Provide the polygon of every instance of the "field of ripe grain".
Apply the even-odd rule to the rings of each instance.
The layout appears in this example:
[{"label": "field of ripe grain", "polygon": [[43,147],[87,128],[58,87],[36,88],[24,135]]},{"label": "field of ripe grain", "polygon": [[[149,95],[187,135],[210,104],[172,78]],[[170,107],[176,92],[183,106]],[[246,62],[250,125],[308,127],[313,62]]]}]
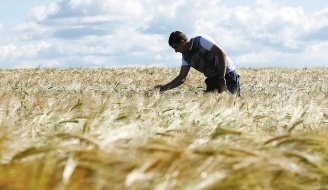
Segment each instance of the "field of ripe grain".
[{"label": "field of ripe grain", "polygon": [[192,71],[183,85],[176,89],[162,93],[152,91],[153,86],[171,81],[178,73],[179,69],[147,68],[121,68],[119,69],[65,69],[0,70],[0,189],[21,190],[82,190],[86,189],[95,190],[145,189],[168,190],[174,189],[195,190],[209,189],[236,190],[328,190],[328,69],[240,69],[242,98],[226,94],[204,94],[204,76]]}]

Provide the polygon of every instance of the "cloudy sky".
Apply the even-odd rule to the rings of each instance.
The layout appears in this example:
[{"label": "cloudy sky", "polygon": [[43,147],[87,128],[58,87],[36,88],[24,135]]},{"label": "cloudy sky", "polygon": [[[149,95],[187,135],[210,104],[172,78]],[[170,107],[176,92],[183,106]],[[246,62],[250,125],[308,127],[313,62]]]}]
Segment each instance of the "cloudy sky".
[{"label": "cloudy sky", "polygon": [[168,36],[172,31],[179,30],[184,32],[191,37],[204,34],[212,36],[218,44],[222,46],[238,67],[328,67],[328,0],[164,0],[31,0],[27,1],[17,0],[0,0],[0,68],[63,67],[108,67],[131,66],[181,66],[181,55],[174,52],[167,44]]}]

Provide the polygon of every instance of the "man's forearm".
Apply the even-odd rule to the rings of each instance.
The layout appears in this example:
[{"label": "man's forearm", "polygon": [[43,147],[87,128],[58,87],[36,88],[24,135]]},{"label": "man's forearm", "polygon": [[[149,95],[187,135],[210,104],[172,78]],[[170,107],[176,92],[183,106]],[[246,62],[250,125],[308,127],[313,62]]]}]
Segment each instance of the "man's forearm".
[{"label": "man's forearm", "polygon": [[185,80],[186,79],[180,76],[177,77],[169,83],[165,85],[164,84],[160,90],[163,91],[169,90],[177,87],[184,83]]}]

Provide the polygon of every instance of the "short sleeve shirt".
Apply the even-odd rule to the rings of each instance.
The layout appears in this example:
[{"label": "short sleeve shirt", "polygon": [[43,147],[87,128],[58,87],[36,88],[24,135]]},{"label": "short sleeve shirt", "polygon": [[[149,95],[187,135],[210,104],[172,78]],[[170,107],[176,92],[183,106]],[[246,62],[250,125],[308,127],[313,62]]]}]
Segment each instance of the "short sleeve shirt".
[{"label": "short sleeve shirt", "polygon": [[[222,49],[220,46],[215,43],[214,39],[209,36],[200,36],[200,45],[205,49],[208,51],[210,51],[213,46],[216,45]],[[228,55],[227,57],[227,68],[226,73],[230,73],[228,72],[235,70],[235,66],[234,64],[229,57]],[[182,58],[182,66],[188,66],[190,65],[186,60]],[[216,55],[216,64],[218,64],[218,58]],[[193,43],[191,46],[192,49],[193,45]]]}]

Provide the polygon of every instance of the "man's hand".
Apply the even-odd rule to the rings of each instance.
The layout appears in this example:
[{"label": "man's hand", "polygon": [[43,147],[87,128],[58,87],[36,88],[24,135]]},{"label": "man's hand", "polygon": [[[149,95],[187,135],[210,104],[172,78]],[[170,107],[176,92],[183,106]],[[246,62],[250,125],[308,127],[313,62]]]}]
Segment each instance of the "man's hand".
[{"label": "man's hand", "polygon": [[159,91],[162,92],[163,90],[163,85],[156,85],[154,88],[155,91]]},{"label": "man's hand", "polygon": [[219,93],[222,93],[227,89],[226,82],[225,78],[221,79],[219,79],[219,83],[218,90]]},{"label": "man's hand", "polygon": [[179,75],[174,79],[170,82],[164,85],[158,85],[154,87],[154,90],[159,90],[160,92],[164,92],[164,91],[172,89],[177,87],[184,83],[188,73],[190,69],[190,66],[181,66],[181,69]]}]

